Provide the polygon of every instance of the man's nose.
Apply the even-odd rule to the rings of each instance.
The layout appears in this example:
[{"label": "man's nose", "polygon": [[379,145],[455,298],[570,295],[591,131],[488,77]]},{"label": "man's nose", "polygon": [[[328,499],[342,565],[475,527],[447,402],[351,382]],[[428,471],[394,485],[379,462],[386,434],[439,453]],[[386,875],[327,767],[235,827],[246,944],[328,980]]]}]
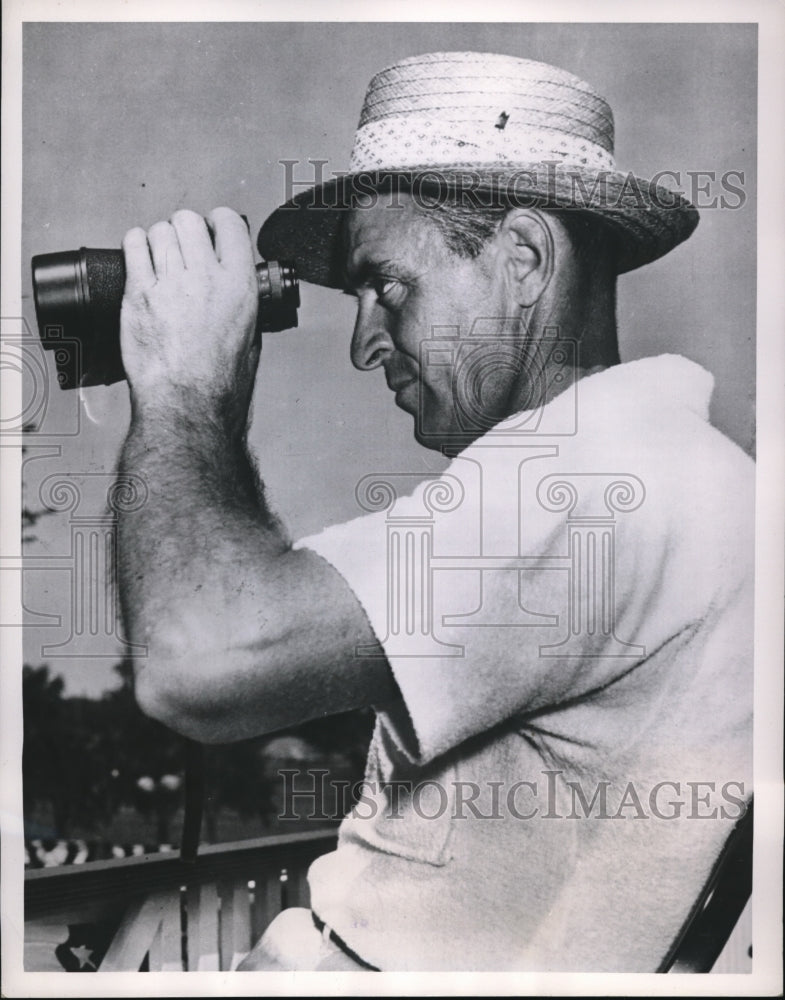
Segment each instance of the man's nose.
[{"label": "man's nose", "polygon": [[374,303],[365,304],[360,300],[351,345],[351,361],[358,370],[369,370],[379,367],[394,350],[394,344],[384,324],[380,308]]}]

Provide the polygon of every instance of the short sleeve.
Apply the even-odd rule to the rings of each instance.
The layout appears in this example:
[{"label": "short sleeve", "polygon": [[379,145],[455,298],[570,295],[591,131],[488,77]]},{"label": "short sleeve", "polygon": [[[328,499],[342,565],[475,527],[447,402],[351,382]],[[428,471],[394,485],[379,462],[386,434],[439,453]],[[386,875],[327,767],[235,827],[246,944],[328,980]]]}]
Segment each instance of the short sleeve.
[{"label": "short sleeve", "polygon": [[[420,764],[518,714],[540,710],[589,691],[641,661],[646,646],[636,639],[633,619],[644,616],[644,608],[630,615],[630,582],[619,573],[636,559],[616,560],[614,524],[594,525],[591,537],[582,537],[558,479],[547,480],[547,465],[523,477],[516,461],[509,469],[499,468],[498,454],[478,463],[470,458],[453,462],[445,475],[420,485],[408,496],[396,496],[385,509],[333,527],[296,544],[316,551],[342,574],[362,605],[392,669],[417,740],[413,754]],[[588,511],[601,501],[594,495],[576,499]],[[480,495],[490,479],[497,483],[493,496]],[[584,494],[606,488],[582,482]],[[620,617],[629,635],[619,632]],[[386,722],[395,729],[393,714]]]}]

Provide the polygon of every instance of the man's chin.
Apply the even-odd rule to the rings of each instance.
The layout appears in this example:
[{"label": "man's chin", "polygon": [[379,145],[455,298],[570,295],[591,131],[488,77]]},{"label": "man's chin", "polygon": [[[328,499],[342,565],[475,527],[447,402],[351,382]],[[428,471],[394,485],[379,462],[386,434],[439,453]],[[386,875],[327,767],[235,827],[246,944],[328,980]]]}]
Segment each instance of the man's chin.
[{"label": "man's chin", "polygon": [[435,407],[431,408],[422,405],[421,387],[416,381],[403,386],[395,395],[395,402],[397,406],[412,417],[414,422],[414,439],[423,447],[441,452],[462,450],[483,434],[487,428],[463,427],[453,414],[447,414]]},{"label": "man's chin", "polygon": [[415,414],[414,421],[414,439],[423,447],[445,453],[456,453],[466,448],[483,434],[482,430],[470,430],[452,425],[440,428],[425,424]]},{"label": "man's chin", "polygon": [[420,432],[417,425],[417,421],[415,419],[414,437],[418,444],[430,450],[442,451],[445,447],[445,443],[440,437],[436,437],[432,435],[425,435]]}]

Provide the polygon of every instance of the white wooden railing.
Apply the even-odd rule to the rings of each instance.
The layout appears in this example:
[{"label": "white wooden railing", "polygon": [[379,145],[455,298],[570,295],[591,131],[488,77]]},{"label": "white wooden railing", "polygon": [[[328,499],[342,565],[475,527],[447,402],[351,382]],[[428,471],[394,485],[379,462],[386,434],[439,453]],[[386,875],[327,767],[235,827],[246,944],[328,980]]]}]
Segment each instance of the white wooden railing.
[{"label": "white wooden railing", "polygon": [[285,907],[310,905],[306,871],[316,857],[335,848],[336,834],[330,830],[266,837],[248,841],[203,847],[192,865],[171,854],[153,855],[26,871],[25,876],[25,971],[57,967],[54,951],[71,940],[64,954],[85,971],[138,971],[204,971],[233,969],[275,916]]}]

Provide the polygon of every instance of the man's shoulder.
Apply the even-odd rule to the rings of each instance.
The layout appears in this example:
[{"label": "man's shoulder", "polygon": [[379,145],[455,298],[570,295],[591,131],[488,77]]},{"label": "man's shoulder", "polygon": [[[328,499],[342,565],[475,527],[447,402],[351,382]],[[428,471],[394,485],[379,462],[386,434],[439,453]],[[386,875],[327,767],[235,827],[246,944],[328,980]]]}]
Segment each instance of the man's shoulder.
[{"label": "man's shoulder", "polygon": [[656,471],[666,469],[671,462],[683,466],[697,454],[710,454],[716,474],[721,475],[724,469],[732,469],[734,474],[753,475],[753,460],[734,442],[710,422],[710,405],[714,388],[714,376],[700,365],[681,355],[666,354],[623,363],[581,380],[578,386],[575,442],[576,448],[588,456],[605,448],[613,455],[635,456]]}]

